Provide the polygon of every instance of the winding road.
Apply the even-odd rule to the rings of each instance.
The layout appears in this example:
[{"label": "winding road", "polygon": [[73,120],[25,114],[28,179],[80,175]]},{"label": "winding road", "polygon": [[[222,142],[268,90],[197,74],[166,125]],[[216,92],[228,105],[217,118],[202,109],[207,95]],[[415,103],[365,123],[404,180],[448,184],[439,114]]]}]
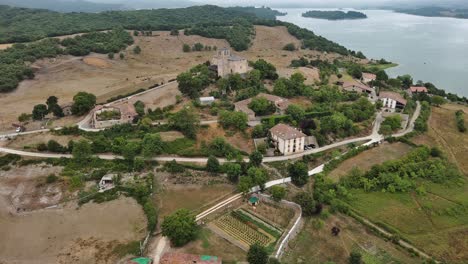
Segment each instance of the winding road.
[{"label": "winding road", "polygon": [[[378,131],[383,120],[382,114],[378,113],[374,122],[373,129],[371,135],[364,137],[350,139],[334,143],[326,146],[287,156],[265,157],[262,161],[266,163],[270,162],[281,161],[299,158],[303,156],[321,152],[338,147],[353,143],[366,142],[362,145],[370,145],[381,142],[384,138]],[[30,152],[7,148],[0,147],[0,152],[30,157],[45,158],[71,158],[71,154],[62,154],[44,153]],[[200,221],[212,213],[241,198],[243,194],[236,194],[215,205],[196,216],[196,222]],[[153,249],[149,254],[153,259],[154,263],[158,263],[169,243],[166,237],[160,237]],[[171,156],[161,156],[153,159],[157,161],[170,161],[174,160],[181,162],[206,163],[208,158],[194,158]],[[417,101],[417,106],[413,115],[406,129],[391,136],[398,137],[406,135],[414,130],[414,124],[420,113],[421,105]],[[273,186],[291,182],[291,178],[287,178],[279,179],[268,182],[264,185],[267,189]],[[122,159],[122,156],[107,154],[97,155],[100,159],[110,160],[115,159]],[[426,258],[430,257],[406,242],[400,241],[400,245],[406,248],[410,248],[416,251]],[[324,171],[325,163],[309,171],[309,177]],[[44,129],[42,130],[19,133],[21,135],[46,132],[50,129]],[[373,224],[365,218],[366,223],[373,226],[385,235],[389,233]],[[18,133],[6,135],[0,135],[0,138],[5,137],[18,135]],[[255,192],[261,189],[257,186],[251,189],[251,192]],[[227,159],[219,159],[220,162],[227,162]],[[249,161],[246,157],[245,161]]]}]

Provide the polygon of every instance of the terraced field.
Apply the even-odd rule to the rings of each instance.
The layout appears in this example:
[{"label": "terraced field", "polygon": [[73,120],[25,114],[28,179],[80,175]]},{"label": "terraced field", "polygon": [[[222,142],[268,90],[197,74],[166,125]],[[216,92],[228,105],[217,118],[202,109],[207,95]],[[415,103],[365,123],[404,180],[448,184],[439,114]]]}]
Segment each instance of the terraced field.
[{"label": "terraced field", "polygon": [[262,230],[256,229],[250,225],[241,221],[230,214],[226,214],[215,220],[214,225],[219,228],[223,231],[228,235],[246,245],[249,246],[257,243],[263,246],[267,246],[276,241],[275,237],[272,236]]}]

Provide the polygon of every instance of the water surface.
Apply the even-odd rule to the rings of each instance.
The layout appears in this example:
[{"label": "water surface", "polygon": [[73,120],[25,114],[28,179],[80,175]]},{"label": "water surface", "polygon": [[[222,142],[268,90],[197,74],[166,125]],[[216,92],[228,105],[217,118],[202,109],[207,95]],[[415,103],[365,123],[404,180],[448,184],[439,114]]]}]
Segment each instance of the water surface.
[{"label": "water surface", "polygon": [[350,49],[362,51],[367,57],[378,59],[383,58],[399,64],[399,66],[388,70],[389,75],[393,77],[399,75],[408,74],[412,75],[415,81],[420,80],[433,83],[440,88],[459,95],[468,96],[468,19],[425,17],[397,13],[384,10],[356,10],[366,14],[369,19],[332,21],[310,18],[304,18],[300,14],[311,9],[280,9],[284,12],[288,12],[287,16],[278,17],[279,20],[290,22],[302,27],[308,28],[316,33],[341,44]]}]

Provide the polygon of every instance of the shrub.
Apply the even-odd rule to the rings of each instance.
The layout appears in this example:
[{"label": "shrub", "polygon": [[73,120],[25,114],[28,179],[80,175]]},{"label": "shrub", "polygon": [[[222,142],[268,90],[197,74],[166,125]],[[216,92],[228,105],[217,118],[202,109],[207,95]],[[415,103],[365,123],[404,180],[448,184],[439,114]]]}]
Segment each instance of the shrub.
[{"label": "shrub", "polygon": [[294,43],[290,43],[286,44],[283,48],[283,50],[290,51],[295,51],[296,49],[296,47]]},{"label": "shrub", "polygon": [[464,114],[463,110],[457,110],[455,114],[457,125],[458,130],[463,133],[467,131],[464,120]]},{"label": "shrub", "polygon": [[46,181],[47,184],[50,184],[55,182],[59,179],[58,178],[55,174],[49,174],[51,175],[47,176]]}]

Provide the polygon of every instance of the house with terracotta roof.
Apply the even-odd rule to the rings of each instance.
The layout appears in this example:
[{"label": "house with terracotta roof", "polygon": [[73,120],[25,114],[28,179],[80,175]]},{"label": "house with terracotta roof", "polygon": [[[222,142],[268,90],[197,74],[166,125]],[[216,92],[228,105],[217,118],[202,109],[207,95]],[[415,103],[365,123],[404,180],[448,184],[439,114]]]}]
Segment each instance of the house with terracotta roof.
[{"label": "house with terracotta roof", "polygon": [[226,48],[221,48],[223,49],[218,50],[216,55],[212,58],[211,63],[217,73],[219,77],[225,77],[229,75],[238,73],[239,74],[244,74],[248,72],[248,63],[246,59],[242,57],[232,54],[230,50]]},{"label": "house with terracotta roof", "polygon": [[289,155],[304,152],[306,141],[307,136],[298,129],[285,124],[280,123],[270,129],[270,136],[276,148],[280,153],[284,155]]},{"label": "house with terracotta roof", "polygon": [[351,92],[355,92],[362,93],[372,94],[374,90],[374,89],[363,83],[356,81],[352,80],[354,81],[347,81],[342,84],[342,86],[343,90]]},{"label": "house with terracotta roof", "polygon": [[428,89],[426,87],[420,86],[413,86],[409,88],[410,93],[413,94],[424,93],[428,93]]},{"label": "house with terracotta roof", "polygon": [[374,81],[378,78],[377,77],[375,74],[369,73],[362,73],[362,75],[361,79],[364,83],[368,83],[372,81]]},{"label": "house with terracotta roof", "polygon": [[406,106],[407,102],[407,100],[403,98],[404,97],[400,94],[395,92],[391,92],[383,91],[384,92],[380,92],[379,98],[382,102],[384,111],[389,112],[394,112],[397,110],[401,110]]},{"label": "house with terracotta roof", "polygon": [[222,264],[222,259],[218,257],[214,256],[201,255],[197,255],[181,253],[177,253],[173,252],[174,253],[165,253],[162,257],[159,263],[162,264]]},{"label": "house with terracotta roof", "polygon": [[[264,98],[273,103],[279,111],[281,113],[282,113],[286,110],[289,105],[289,101],[287,99],[274,95],[263,93],[261,93],[254,97],[255,98]],[[235,103],[234,106],[234,110],[237,111],[246,113],[250,121],[255,120],[255,112],[249,108],[249,104],[251,103],[253,98],[249,98]]]}]

